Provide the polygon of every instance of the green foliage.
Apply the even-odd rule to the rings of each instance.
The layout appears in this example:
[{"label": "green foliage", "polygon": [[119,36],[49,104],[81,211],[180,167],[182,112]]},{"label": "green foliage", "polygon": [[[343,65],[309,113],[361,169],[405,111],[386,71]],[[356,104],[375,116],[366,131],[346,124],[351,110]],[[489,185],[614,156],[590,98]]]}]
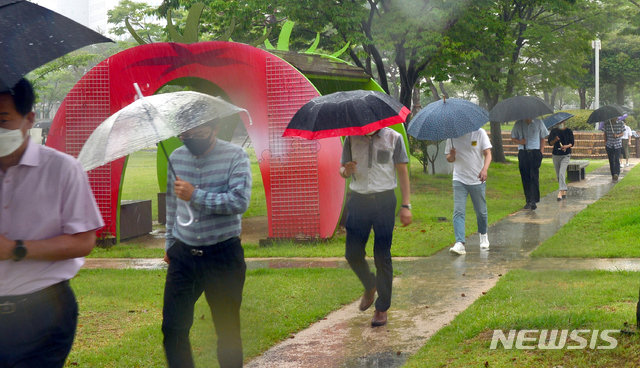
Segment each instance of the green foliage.
[{"label": "green foliage", "polygon": [[593,110],[562,110],[562,111],[573,114],[574,116],[570,118],[566,121],[566,127],[567,127],[575,131],[582,130],[594,130],[594,124],[588,124],[587,121]]},{"label": "green foliage", "polygon": [[[640,250],[637,246],[637,240],[640,236],[640,216],[640,205],[637,200],[640,195],[640,168],[635,167],[608,193],[598,201],[579,213],[568,223],[531,254],[535,257],[603,257],[607,258],[618,257],[640,257]],[[567,242],[567,239],[572,239],[576,234],[580,234],[580,242]]]},{"label": "green foliage", "polygon": [[[420,163],[422,167],[422,172],[425,173],[429,172],[429,164],[433,165],[433,161],[434,162],[437,154],[443,154],[438,150],[440,141],[419,140],[411,136],[408,136],[409,140],[410,154],[417,159]],[[431,172],[435,174],[435,170],[432,169]]]},{"label": "green foliage", "polygon": [[[145,3],[128,0],[120,0],[117,6],[107,12],[107,19],[108,23],[114,25],[110,28],[110,32],[117,36],[122,36],[131,33],[138,43],[147,43],[158,42],[166,40],[164,29],[154,15],[154,8]],[[134,34],[130,31],[134,29]]]}]

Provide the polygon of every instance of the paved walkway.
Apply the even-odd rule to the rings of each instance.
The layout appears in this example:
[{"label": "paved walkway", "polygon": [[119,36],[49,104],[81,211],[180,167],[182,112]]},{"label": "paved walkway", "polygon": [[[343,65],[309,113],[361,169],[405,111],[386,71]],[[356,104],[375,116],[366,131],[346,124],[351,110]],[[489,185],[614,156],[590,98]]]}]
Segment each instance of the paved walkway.
[{"label": "paved walkway", "polygon": [[[322,320],[273,347],[247,364],[247,367],[399,367],[433,335],[495,284],[502,274],[513,268],[542,269],[575,269],[640,270],[640,261],[636,259],[568,259],[530,259],[528,255],[533,249],[552,235],[576,214],[608,192],[614,185],[608,172],[608,165],[588,174],[586,180],[570,185],[567,201],[557,202],[555,192],[542,199],[536,211],[522,210],[489,227],[490,251],[479,251],[477,233],[468,238],[466,256],[454,256],[445,249],[428,258],[394,258],[394,267],[399,275],[394,280],[394,291],[388,325],[376,328],[369,327],[372,310],[363,313],[358,310],[358,301],[332,313]],[[309,267],[348,267],[342,258],[309,259],[305,258],[247,259],[248,268]],[[147,268],[164,267],[160,260],[87,260],[87,267],[110,267],[105,263],[120,264],[137,261],[137,267]]]}]

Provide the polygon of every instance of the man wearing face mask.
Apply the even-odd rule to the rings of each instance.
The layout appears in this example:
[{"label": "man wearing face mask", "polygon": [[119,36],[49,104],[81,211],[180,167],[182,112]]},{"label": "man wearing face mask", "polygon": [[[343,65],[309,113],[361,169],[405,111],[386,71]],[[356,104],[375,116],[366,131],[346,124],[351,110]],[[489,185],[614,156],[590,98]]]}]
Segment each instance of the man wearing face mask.
[{"label": "man wearing face mask", "polygon": [[22,78],[10,91],[0,92],[0,367],[62,367],[71,348],[77,323],[78,306],[69,282],[84,263],[84,258],[95,246],[95,231],[104,225],[84,171],[78,161],[71,156],[33,142],[27,137],[27,131],[34,125],[34,94],[31,84]]},{"label": "man wearing face mask", "polygon": [[[241,367],[243,360],[239,315],[246,268],[240,239],[241,229],[241,217],[249,205],[252,181],[249,158],[242,148],[228,142],[217,139],[218,127],[215,121],[189,130],[179,137],[185,145],[175,150],[169,157],[178,178],[169,173],[167,182],[166,241],[165,261],[169,264],[165,287],[162,330],[164,335],[164,346],[169,367],[194,367],[189,337],[189,332],[193,321],[194,305],[203,292],[209,305],[218,338],[217,355],[221,367]],[[178,199],[185,201],[191,207],[194,219],[187,225],[177,219],[188,217],[186,206],[178,203]]]},{"label": "man wearing face mask", "polygon": [[[365,311],[374,303],[376,290],[378,294],[374,315],[371,321],[372,327],[382,326],[387,323],[387,311],[391,304],[393,272],[391,254],[390,250],[395,222],[397,200],[394,190],[399,183],[401,194],[401,205],[399,213],[402,226],[408,226],[412,221],[408,167],[408,157],[402,136],[391,128],[384,128],[363,136],[348,136],[344,143],[341,161],[340,175],[345,178],[352,177],[350,185],[351,194],[346,205],[347,212],[345,256],[350,266],[359,278],[365,289],[358,309]],[[365,248],[372,228],[375,234],[373,248],[376,275],[372,273],[366,260]]]}]

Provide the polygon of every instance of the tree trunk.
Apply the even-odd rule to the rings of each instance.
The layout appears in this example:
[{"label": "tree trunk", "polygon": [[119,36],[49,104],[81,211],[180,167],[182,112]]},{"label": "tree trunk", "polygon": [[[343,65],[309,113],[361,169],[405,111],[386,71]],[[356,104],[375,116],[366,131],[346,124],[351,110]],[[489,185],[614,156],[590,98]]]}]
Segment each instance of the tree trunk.
[{"label": "tree trunk", "polygon": [[618,105],[624,105],[625,101],[625,93],[624,95],[625,89],[625,83],[623,82],[618,82],[616,85],[616,100]]},{"label": "tree trunk", "polygon": [[426,78],[430,89],[432,94],[432,100],[435,101],[439,100],[440,99],[438,90],[431,79],[432,78]]},{"label": "tree trunk", "polygon": [[492,154],[492,161],[504,163],[506,162],[506,157],[504,153],[503,143],[502,139],[501,124],[500,122],[490,122],[491,132]]},{"label": "tree trunk", "polygon": [[[504,152],[502,137],[501,126],[501,122],[490,122],[490,135],[492,146],[492,161],[504,163],[506,159]],[[487,105],[489,111],[497,104],[498,100],[498,95],[492,95],[489,91],[485,90],[483,93]]]},{"label": "tree trunk", "polygon": [[582,87],[578,88],[578,93],[580,100],[580,109],[585,109],[587,108],[586,99],[586,89],[587,88]]}]

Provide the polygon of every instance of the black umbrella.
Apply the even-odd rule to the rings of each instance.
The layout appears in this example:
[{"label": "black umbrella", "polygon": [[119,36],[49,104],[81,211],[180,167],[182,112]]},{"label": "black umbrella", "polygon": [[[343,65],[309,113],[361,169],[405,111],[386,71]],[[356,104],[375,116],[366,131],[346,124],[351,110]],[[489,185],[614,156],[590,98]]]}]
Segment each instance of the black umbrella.
[{"label": "black umbrella", "polygon": [[589,117],[586,123],[592,124],[604,121],[621,116],[626,112],[624,107],[617,105],[614,104],[610,105],[606,105],[599,108],[593,111]]},{"label": "black umbrella", "polygon": [[535,96],[515,96],[498,102],[489,113],[489,120],[496,122],[506,122],[524,119],[532,119],[539,116],[553,113],[553,109],[543,100]]},{"label": "black umbrella", "polygon": [[77,49],[90,44],[112,41],[96,32],[70,19],[41,6],[24,0],[0,0],[0,49],[2,53],[0,60],[0,91],[5,91],[12,87],[26,74],[36,68],[50,61]]},{"label": "black umbrella", "polygon": [[305,104],[295,113],[282,136],[296,136],[308,139],[315,139],[339,136],[358,135],[363,135],[382,128],[404,122],[410,111],[399,102],[390,96],[382,92],[367,90],[355,90],[351,91],[337,92],[314,98]]},{"label": "black umbrella", "polygon": [[543,119],[543,123],[544,123],[547,129],[551,129],[554,126],[564,121],[565,121],[574,116],[573,114],[565,112],[558,112]]}]

